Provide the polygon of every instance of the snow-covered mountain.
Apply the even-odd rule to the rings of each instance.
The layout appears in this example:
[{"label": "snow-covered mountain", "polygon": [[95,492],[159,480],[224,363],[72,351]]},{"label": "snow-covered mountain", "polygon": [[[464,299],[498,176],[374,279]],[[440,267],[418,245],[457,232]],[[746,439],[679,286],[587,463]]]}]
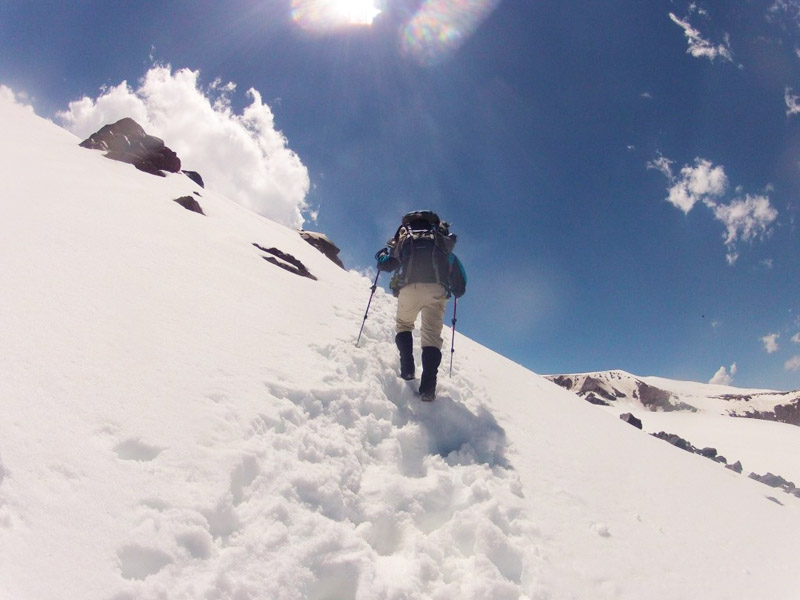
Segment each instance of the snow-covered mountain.
[{"label": "snow-covered mountain", "polygon": [[769,420],[800,426],[800,391],[780,392],[771,390],[745,389],[721,385],[684,382],[655,377],[639,377],[620,370],[566,375],[551,375],[546,377],[561,386],[574,392],[594,404],[604,405],[615,404],[629,404],[648,411],[699,411],[738,417],[745,417]]},{"label": "snow-covered mountain", "polygon": [[[341,269],[292,230],[255,215],[178,173],[159,178],[78,147],[78,139],[7,99],[0,100],[0,410],[0,597],[4,600],[127,599],[552,599],[797,598],[799,579],[795,566],[800,547],[800,500],[644,434],[572,393],[458,334],[452,377],[442,376],[439,397],[431,406],[419,402],[410,386],[396,376],[392,296],[377,291],[359,348],[354,345],[369,293],[370,278]],[[793,478],[798,469],[777,465],[770,443],[798,427],[770,421],[722,417],[708,413],[648,413],[641,418],[677,414],[693,417],[698,436],[716,434],[717,417],[741,425],[736,455],[756,472],[759,454],[773,471]],[[205,213],[190,212],[172,199],[195,197]],[[300,264],[314,279],[280,268]]]},{"label": "snow-covered mountain", "polygon": [[[670,380],[658,377],[641,377],[619,370],[601,372],[546,376],[551,380],[614,415],[632,415],[642,421],[644,431],[671,441],[683,447],[687,442],[690,449],[702,454],[703,449],[712,458],[760,479],[770,474],[800,485],[800,463],[797,459],[800,446],[800,391],[784,392]],[[800,496],[800,490],[795,488],[794,493]]]}]

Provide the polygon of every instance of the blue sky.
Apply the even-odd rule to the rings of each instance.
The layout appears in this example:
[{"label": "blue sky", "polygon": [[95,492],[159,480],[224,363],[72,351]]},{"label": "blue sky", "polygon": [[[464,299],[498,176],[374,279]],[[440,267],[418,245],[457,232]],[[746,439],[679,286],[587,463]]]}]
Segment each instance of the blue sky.
[{"label": "blue sky", "polygon": [[[740,387],[800,388],[800,268],[797,224],[800,183],[800,0],[751,1],[531,0],[383,0],[371,25],[330,26],[334,9],[359,8],[310,0],[141,3],[113,2],[32,2],[12,0],[0,4],[0,81],[34,106],[38,114],[78,131],[123,106],[137,106],[171,147],[180,146],[178,118],[163,115],[171,94],[178,78],[217,107],[213,120],[222,141],[226,118],[262,132],[260,145],[270,169],[253,164],[258,152],[222,152],[211,141],[194,166],[216,153],[220,180],[229,177],[230,193],[265,214],[288,223],[302,210],[307,228],[326,232],[341,248],[346,266],[366,269],[405,211],[430,207],[451,222],[460,239],[456,250],[471,276],[468,293],[459,304],[459,330],[541,374],[621,368],[637,374],[706,381],[721,374]],[[184,127],[196,147],[211,125]],[[263,207],[264,198],[284,206],[283,213]],[[280,186],[264,182],[275,172],[283,174]]]}]

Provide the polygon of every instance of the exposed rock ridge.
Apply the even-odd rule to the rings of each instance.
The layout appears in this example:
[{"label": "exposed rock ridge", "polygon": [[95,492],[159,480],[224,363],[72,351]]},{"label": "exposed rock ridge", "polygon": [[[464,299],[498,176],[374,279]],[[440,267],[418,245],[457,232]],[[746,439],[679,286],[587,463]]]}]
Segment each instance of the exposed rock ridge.
[{"label": "exposed rock ridge", "polygon": [[[177,173],[181,172],[182,163],[177,154],[166,145],[162,139],[148,134],[136,121],[128,116],[114,123],[106,125],[78,144],[82,147],[106,152],[105,156],[111,159],[132,164],[136,168],[144,172],[163,177],[166,172]],[[203,179],[200,174],[194,171],[183,171],[188,177],[197,183],[200,187],[204,187]]]}]

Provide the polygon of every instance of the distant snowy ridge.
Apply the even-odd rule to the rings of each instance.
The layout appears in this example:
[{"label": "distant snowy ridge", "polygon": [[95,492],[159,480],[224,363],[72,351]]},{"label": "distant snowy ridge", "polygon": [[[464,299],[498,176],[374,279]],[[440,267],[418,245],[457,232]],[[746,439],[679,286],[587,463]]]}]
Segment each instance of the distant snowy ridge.
[{"label": "distant snowy ridge", "polygon": [[[715,440],[721,440],[725,448],[742,448],[732,440],[738,436],[742,423],[723,417],[741,417],[775,422],[793,427],[774,426],[775,433],[780,439],[773,452],[759,458],[760,471],[749,471],[750,477],[800,498],[800,490],[794,482],[800,483],[793,451],[780,445],[785,440],[790,444],[800,443],[800,432],[793,428],[800,425],[800,391],[782,392],[671,380],[658,377],[641,377],[619,370],[597,372],[546,376],[551,381],[583,398],[588,402],[608,409],[628,420],[630,415],[641,420],[645,431],[680,448],[725,464],[740,473],[750,466],[746,458],[752,450],[743,447],[744,455],[718,452]],[[703,429],[698,436],[704,443],[698,447],[696,437],[684,438],[698,431],[693,421],[701,422]],[[771,467],[765,471],[762,467],[771,460]],[[707,427],[709,420],[715,421],[715,427]],[[789,472],[794,481],[784,479]]]},{"label": "distant snowy ridge", "polygon": [[658,377],[641,377],[619,370],[600,372],[546,376],[551,381],[577,394],[593,404],[625,403],[637,405],[649,411],[670,411],[677,410],[715,412],[731,416],[764,419],[800,426],[800,391],[780,392],[769,390],[743,389],[730,386],[675,381]]}]

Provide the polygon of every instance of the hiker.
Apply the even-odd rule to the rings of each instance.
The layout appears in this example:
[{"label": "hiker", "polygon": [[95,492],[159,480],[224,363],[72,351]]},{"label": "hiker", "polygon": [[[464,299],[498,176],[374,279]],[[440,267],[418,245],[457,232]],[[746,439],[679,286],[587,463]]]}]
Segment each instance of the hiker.
[{"label": "hiker", "polygon": [[441,359],[443,319],[448,298],[453,294],[457,299],[466,292],[466,276],[463,266],[452,250],[456,242],[456,235],[449,232],[449,225],[431,211],[415,211],[405,215],[396,233],[376,255],[379,271],[395,271],[390,284],[393,293],[398,298],[395,341],[400,354],[400,377],[406,380],[413,380],[415,376],[412,335],[417,317],[421,313],[421,342],[422,372],[419,389],[422,401],[433,401],[435,397],[437,374]]}]

